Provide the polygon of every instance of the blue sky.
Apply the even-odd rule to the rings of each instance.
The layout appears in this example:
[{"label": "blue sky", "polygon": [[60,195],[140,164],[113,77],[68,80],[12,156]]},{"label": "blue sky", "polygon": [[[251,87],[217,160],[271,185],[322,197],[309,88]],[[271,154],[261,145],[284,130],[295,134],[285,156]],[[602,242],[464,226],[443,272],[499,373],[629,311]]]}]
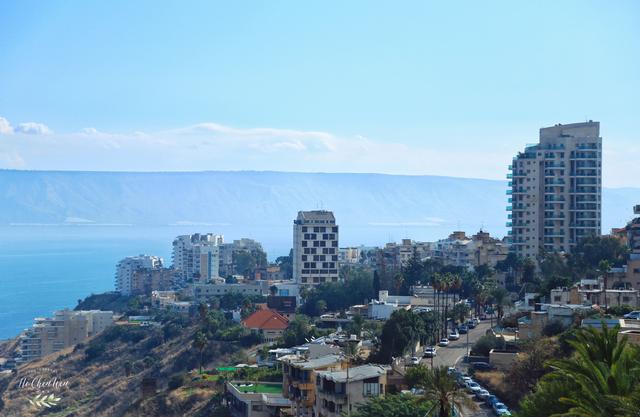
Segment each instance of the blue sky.
[{"label": "blue sky", "polygon": [[640,3],[632,1],[464,2],[253,2],[7,1],[0,4],[0,168],[128,170],[271,169],[303,171],[377,172],[503,178],[512,155],[527,143],[535,142],[539,126],[599,119],[605,143],[604,184],[611,186],[638,186],[640,141],[637,125],[640,115]]}]

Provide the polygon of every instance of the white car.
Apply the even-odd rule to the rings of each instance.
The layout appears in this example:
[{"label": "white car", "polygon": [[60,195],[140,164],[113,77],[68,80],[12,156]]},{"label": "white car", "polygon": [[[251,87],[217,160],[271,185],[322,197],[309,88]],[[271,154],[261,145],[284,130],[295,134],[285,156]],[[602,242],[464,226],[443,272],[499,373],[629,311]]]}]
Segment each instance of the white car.
[{"label": "white car", "polygon": [[482,388],[479,384],[473,381],[469,382],[468,382],[466,386],[467,390],[468,391],[473,394],[480,391]]},{"label": "white car", "polygon": [[420,359],[417,357],[411,357],[410,360],[410,364],[416,366],[420,364]]},{"label": "white car", "polygon": [[453,330],[455,331],[450,332],[448,336],[448,339],[451,340],[458,340],[460,337],[460,335],[457,330]]},{"label": "white car", "polygon": [[475,397],[480,400],[484,401],[491,395],[488,390],[484,389],[482,389],[477,392],[475,392]]},{"label": "white car", "polygon": [[626,319],[631,319],[640,320],[640,311],[633,311],[629,313],[628,313],[623,316]]},{"label": "white car", "polygon": [[493,405],[493,408],[495,412],[498,416],[511,416],[511,414],[507,407],[502,403],[498,402]]},{"label": "white car", "polygon": [[450,341],[446,338],[441,338],[438,344],[438,345],[442,347],[444,347],[448,346],[449,342]]},{"label": "white car", "polygon": [[424,351],[423,357],[429,358],[434,357],[437,355],[436,351],[436,347],[432,346],[430,347],[426,347]]}]

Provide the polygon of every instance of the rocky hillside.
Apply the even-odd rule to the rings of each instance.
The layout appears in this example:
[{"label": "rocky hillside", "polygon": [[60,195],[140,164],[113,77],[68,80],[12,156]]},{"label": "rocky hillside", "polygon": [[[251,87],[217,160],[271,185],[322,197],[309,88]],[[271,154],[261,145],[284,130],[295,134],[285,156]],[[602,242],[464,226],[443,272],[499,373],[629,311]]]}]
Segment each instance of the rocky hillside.
[{"label": "rocky hillside", "polygon": [[[87,342],[24,366],[12,374],[0,376],[0,415],[21,417],[30,416],[124,416],[133,417],[154,415],[173,416],[195,416],[214,415],[216,393],[222,389],[220,384],[203,381],[195,383],[190,382],[195,373],[188,372],[198,367],[199,354],[192,346],[193,335],[197,327],[193,324],[171,321],[159,327],[114,326]],[[233,343],[210,342],[204,352],[204,361],[210,366],[229,363],[232,354],[240,349]],[[60,386],[46,382],[54,378]],[[45,395],[44,404],[37,394]],[[179,386],[189,384],[188,388]],[[24,381],[30,382],[26,387]]]}]

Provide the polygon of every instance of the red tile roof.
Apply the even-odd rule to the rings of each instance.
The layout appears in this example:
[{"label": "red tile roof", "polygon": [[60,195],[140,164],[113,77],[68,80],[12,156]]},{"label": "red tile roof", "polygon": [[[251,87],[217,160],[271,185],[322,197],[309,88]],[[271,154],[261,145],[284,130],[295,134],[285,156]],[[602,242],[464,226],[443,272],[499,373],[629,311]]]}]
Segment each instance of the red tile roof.
[{"label": "red tile roof", "polygon": [[272,330],[285,330],[288,326],[288,319],[277,312],[269,309],[265,309],[263,310],[258,310],[243,320],[242,324],[249,329]]}]

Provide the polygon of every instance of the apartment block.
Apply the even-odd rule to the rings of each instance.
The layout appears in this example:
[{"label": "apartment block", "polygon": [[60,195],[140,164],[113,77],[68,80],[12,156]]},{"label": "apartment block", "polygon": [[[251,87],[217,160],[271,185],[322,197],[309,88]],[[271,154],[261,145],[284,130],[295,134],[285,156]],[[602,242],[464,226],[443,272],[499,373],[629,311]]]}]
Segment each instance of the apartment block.
[{"label": "apartment block", "polygon": [[514,158],[508,176],[510,187],[507,191],[510,204],[507,208],[509,220],[506,225],[511,228],[510,239],[512,250],[518,255],[535,258],[543,247],[545,251],[558,252],[570,252],[580,239],[588,235],[599,235],[601,231],[601,195],[602,141],[599,130],[599,122],[588,121],[584,123],[562,124],[540,129],[539,143],[528,146]]},{"label": "apartment block", "polygon": [[339,278],[339,272],[338,263],[339,259],[338,228],[334,215],[331,211],[318,210],[314,211],[300,211],[294,223],[293,232],[293,278],[299,285],[316,285],[327,282],[337,282]]},{"label": "apartment block", "polygon": [[123,258],[116,266],[115,286],[117,291],[124,295],[131,295],[134,290],[134,275],[140,271],[149,271],[158,270],[163,268],[163,258],[156,256],[142,255]]},{"label": "apartment block", "polygon": [[626,278],[628,282],[630,282],[633,288],[640,290],[640,205],[636,205],[634,208],[634,213],[636,216],[632,221],[627,224],[626,228],[628,245],[631,252],[627,263],[626,274],[627,274]]},{"label": "apartment block", "polygon": [[385,395],[387,385],[387,374],[391,372],[391,366],[369,364],[340,370],[321,371],[316,373],[315,417],[340,417],[346,414],[348,409],[351,413],[356,412],[356,406],[372,398]]},{"label": "apartment block", "polygon": [[136,295],[150,295],[154,291],[166,291],[172,289],[174,285],[175,271],[171,268],[158,268],[152,269],[144,268],[134,271],[131,280],[131,294]]},{"label": "apartment block", "polygon": [[312,359],[308,359],[295,355],[283,356],[279,360],[283,365],[283,397],[290,399],[295,406],[295,416],[312,416],[316,398],[316,374],[321,371],[342,369],[343,362],[341,356],[332,354]]},{"label": "apartment block", "polygon": [[236,257],[241,253],[249,253],[257,257],[259,253],[264,253],[261,243],[255,240],[246,238],[242,238],[233,241],[232,243],[221,243],[219,246],[219,276],[227,278],[226,277],[238,274],[244,274],[246,271],[239,271],[236,265]]},{"label": "apartment block", "polygon": [[182,281],[192,281],[205,282],[217,278],[219,275],[220,255],[219,246],[223,243],[224,239],[222,235],[210,234],[202,234],[182,235],[177,237],[173,242],[173,252],[172,256],[173,264],[177,277]]},{"label": "apartment block", "polygon": [[96,310],[84,311],[61,310],[55,312],[52,318],[34,318],[35,323],[20,336],[20,362],[26,362],[39,359],[45,356],[75,345],[92,336],[101,332],[113,323],[113,312]]}]

